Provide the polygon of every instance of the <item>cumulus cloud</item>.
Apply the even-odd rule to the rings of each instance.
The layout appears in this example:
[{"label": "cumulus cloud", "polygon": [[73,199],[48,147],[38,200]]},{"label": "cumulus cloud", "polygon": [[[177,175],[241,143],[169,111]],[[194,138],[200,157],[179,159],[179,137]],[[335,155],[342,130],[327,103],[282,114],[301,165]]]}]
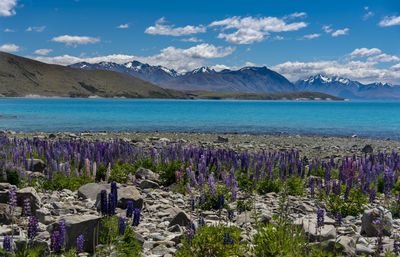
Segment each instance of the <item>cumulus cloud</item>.
[{"label": "cumulus cloud", "polygon": [[17,4],[17,0],[1,0],[0,3],[0,16],[12,16],[16,14],[14,7],[15,8]]},{"label": "cumulus cloud", "polygon": [[34,54],[43,55],[47,55],[53,51],[52,49],[38,49],[34,51]]},{"label": "cumulus cloud", "polygon": [[196,43],[199,42],[203,42],[203,40],[201,39],[199,39],[195,37],[192,37],[188,38],[184,38],[180,41],[187,42],[192,42]]},{"label": "cumulus cloud", "polygon": [[4,44],[0,46],[0,51],[9,52],[18,52],[20,49],[20,47],[14,44]]},{"label": "cumulus cloud", "polygon": [[370,83],[378,81],[383,81],[395,84],[400,83],[400,74],[393,66],[389,69],[382,69],[375,67],[376,63],[372,62],[353,61],[341,63],[341,62],[335,60],[333,61],[301,62],[293,62],[289,61],[281,64],[276,65],[270,68],[283,75],[291,81],[295,81],[301,79],[317,74],[324,74],[330,76],[339,76],[359,81],[363,83]]},{"label": "cumulus cloud", "polygon": [[301,22],[286,23],[284,19],[280,19],[275,17],[265,17],[255,18],[250,16],[243,18],[239,16],[234,16],[226,19],[212,22],[209,26],[212,27],[221,27],[223,31],[232,29],[237,31],[229,33],[222,32],[218,34],[218,38],[224,39],[228,42],[236,44],[251,44],[255,42],[260,42],[264,40],[271,32],[281,32],[294,31],[298,30],[307,26],[307,23]]},{"label": "cumulus cloud", "polygon": [[100,42],[100,40],[99,38],[84,36],[78,36],[63,35],[63,36],[54,37],[51,41],[55,42],[64,43],[68,46],[72,46],[71,45],[75,46],[79,44],[91,44]]},{"label": "cumulus cloud", "polygon": [[374,62],[395,62],[400,61],[400,58],[396,56],[394,56],[383,53],[383,54],[378,55],[374,56],[368,58],[367,61]]},{"label": "cumulus cloud", "polygon": [[121,25],[117,26],[117,28],[121,29],[125,29],[129,28],[129,24],[119,24]]},{"label": "cumulus cloud", "polygon": [[206,31],[206,27],[202,25],[196,26],[188,25],[184,27],[175,27],[175,25],[166,25],[165,23],[166,21],[164,17],[162,17],[156,21],[155,25],[150,27],[146,28],[145,33],[155,35],[159,35],[180,36],[190,35],[194,34],[207,32]]},{"label": "cumulus cloud", "polygon": [[29,26],[25,31],[30,32],[32,31],[37,32],[43,32],[45,30],[46,26],[41,26],[33,27]]},{"label": "cumulus cloud", "polygon": [[5,31],[3,32],[16,32],[14,30],[7,28],[3,30]]},{"label": "cumulus cloud", "polygon": [[301,38],[304,39],[309,39],[309,40],[317,38],[321,36],[321,34],[317,33],[313,33],[315,34],[311,34],[305,35]]},{"label": "cumulus cloud", "polygon": [[389,68],[392,70],[396,71],[400,71],[400,63],[396,64]]},{"label": "cumulus cloud", "polygon": [[95,63],[103,61],[110,62],[120,63],[120,64],[135,60],[153,65],[160,65],[171,68],[183,73],[205,65],[205,60],[208,59],[219,58],[227,56],[231,54],[235,51],[235,47],[219,47],[209,44],[204,43],[186,49],[176,48],[172,46],[162,49],[160,53],[152,56],[141,57],[139,56],[115,54],[106,56],[92,57],[78,57],[67,55],[51,57],[31,57],[34,59],[48,63],[51,63],[63,65],[67,65],[79,62],[84,62]]},{"label": "cumulus cloud", "polygon": [[384,19],[379,22],[379,26],[384,27],[392,26],[396,25],[400,25],[400,16],[386,16]]},{"label": "cumulus cloud", "polygon": [[350,52],[350,57],[353,58],[369,56],[374,55],[380,54],[382,51],[380,49],[376,48],[369,48],[371,49],[365,48],[356,48],[351,54]]},{"label": "cumulus cloud", "polygon": [[347,35],[349,30],[349,28],[343,28],[345,29],[341,29],[337,30],[331,34],[333,36],[331,37],[336,37],[342,35]]}]

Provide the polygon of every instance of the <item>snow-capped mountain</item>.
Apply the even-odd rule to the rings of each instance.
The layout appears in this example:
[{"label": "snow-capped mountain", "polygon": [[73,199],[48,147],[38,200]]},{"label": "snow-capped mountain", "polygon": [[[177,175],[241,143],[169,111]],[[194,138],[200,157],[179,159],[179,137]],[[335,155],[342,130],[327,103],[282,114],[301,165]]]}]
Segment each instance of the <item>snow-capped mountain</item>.
[{"label": "snow-capped mountain", "polygon": [[391,85],[392,84],[377,82],[378,83],[365,84],[345,78],[340,77],[336,76],[330,77],[322,74],[318,74],[303,80],[298,80],[295,84],[299,91],[307,91],[320,92],[330,94],[336,96],[345,98],[358,99],[381,99],[392,98],[396,99],[400,98],[400,87]]},{"label": "snow-capped mountain", "polygon": [[201,67],[192,71],[187,72],[183,74],[179,74],[174,70],[159,66],[153,66],[136,61],[132,61],[124,64],[119,64],[107,62],[103,62],[92,64],[84,62],[74,64],[69,67],[91,70],[99,69],[116,71],[140,78],[151,82],[165,88],[184,90],[201,90],[223,92],[239,92],[262,93],[281,93],[298,91],[294,85],[281,75],[265,67],[245,67],[239,70],[224,70],[218,72],[208,67]]}]

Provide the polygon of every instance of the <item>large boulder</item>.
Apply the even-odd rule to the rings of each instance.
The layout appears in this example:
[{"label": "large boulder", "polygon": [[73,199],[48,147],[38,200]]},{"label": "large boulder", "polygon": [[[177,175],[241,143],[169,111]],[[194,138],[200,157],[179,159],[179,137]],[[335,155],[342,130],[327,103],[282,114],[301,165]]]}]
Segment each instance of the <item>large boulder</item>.
[{"label": "large boulder", "polygon": [[136,178],[141,179],[147,179],[152,181],[159,182],[159,175],[148,169],[143,168],[139,168],[136,172],[135,174]]},{"label": "large boulder", "polygon": [[123,187],[119,187],[118,190],[118,207],[125,209],[128,201],[133,201],[134,207],[137,208],[142,209],[143,203],[143,198],[138,190],[135,186],[127,186]]},{"label": "large boulder", "polygon": [[364,234],[369,237],[377,236],[378,230],[377,232],[377,227],[372,222],[378,219],[380,220],[382,225],[383,225],[383,231],[384,235],[390,236],[393,225],[392,214],[387,210],[380,206],[377,208],[366,210],[364,212],[361,221],[362,221],[361,228],[361,234]]},{"label": "large boulder", "polygon": [[[41,205],[41,201],[39,196],[36,191],[33,187],[25,187],[27,188],[20,189],[16,191],[17,202],[17,206],[23,207],[24,203],[24,200],[28,198],[30,199],[32,214],[35,215],[37,210],[40,209]],[[0,191],[0,203],[2,203],[7,204],[9,200],[9,196],[8,191]]]},{"label": "large boulder", "polygon": [[317,217],[315,214],[311,214],[304,217],[298,219],[294,221],[294,224],[298,226],[302,227],[303,230],[308,238],[313,242],[318,241],[323,242],[321,241],[326,241],[330,239],[334,239],[336,236],[336,230],[334,226],[335,225],[330,225],[335,222],[327,216],[324,217],[326,221],[324,226],[317,228]]},{"label": "large boulder", "polygon": [[[76,246],[76,240],[78,236],[83,235],[84,237],[84,251],[89,252],[94,252],[94,246],[99,243],[99,238],[101,234],[101,217],[96,215],[70,215],[61,218],[65,220],[66,233],[65,237],[66,243],[65,247],[68,250]],[[58,222],[50,225],[48,229],[51,234],[58,228]]]},{"label": "large boulder", "polygon": [[106,190],[110,191],[110,184],[100,183],[89,183],[82,186],[78,189],[78,197],[84,199],[89,199],[93,201],[95,201],[102,190]]},{"label": "large boulder", "polygon": [[345,256],[356,256],[356,244],[353,238],[346,236],[342,236],[337,239],[331,239],[327,241],[321,243],[322,248],[330,252],[334,252],[337,254],[342,254]]},{"label": "large boulder", "polygon": [[40,159],[29,159],[27,160],[29,169],[34,172],[44,172],[46,165],[44,161]]},{"label": "large boulder", "polygon": [[12,223],[12,217],[9,211],[9,207],[8,204],[2,203],[0,203],[0,224],[5,224],[7,225]]}]

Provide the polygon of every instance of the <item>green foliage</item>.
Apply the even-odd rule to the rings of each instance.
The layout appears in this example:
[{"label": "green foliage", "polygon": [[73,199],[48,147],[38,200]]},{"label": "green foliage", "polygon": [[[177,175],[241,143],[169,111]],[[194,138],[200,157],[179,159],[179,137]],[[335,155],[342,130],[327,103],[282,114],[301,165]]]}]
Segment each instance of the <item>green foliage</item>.
[{"label": "green foliage", "polygon": [[253,182],[252,180],[247,178],[246,174],[243,172],[239,171],[238,173],[237,180],[239,188],[247,192],[250,192],[254,190]]},{"label": "green foliage", "polygon": [[[25,247],[21,249],[17,249],[16,254],[15,252],[15,257],[39,257],[46,256],[47,248],[43,246],[37,246],[32,248],[28,248],[26,245]],[[7,255],[2,255],[1,251],[0,253],[0,256],[9,256]]]},{"label": "green foliage", "polygon": [[[20,177],[17,170],[8,170],[4,171],[4,170],[1,172],[0,177],[0,182],[6,182],[10,183],[10,184],[18,186],[21,182]],[[2,172],[6,172],[7,178],[7,180],[5,181],[3,179],[3,174]]]},{"label": "green foliage", "polygon": [[93,182],[93,180],[83,175],[79,177],[77,177],[73,174],[72,173],[70,177],[66,177],[66,175],[62,173],[58,173],[55,178],[51,180],[45,179],[44,180],[42,185],[45,190],[53,190],[53,191],[57,190],[68,189],[72,191],[76,190],[81,186],[85,184]]},{"label": "green foliage", "polygon": [[205,201],[200,205],[198,205],[198,202],[196,203],[199,208],[203,210],[217,210],[218,208],[218,195],[224,195],[224,208],[229,209],[229,205],[227,204],[231,197],[229,189],[219,184],[216,184],[216,194],[214,197],[209,191],[208,185],[205,185]]},{"label": "green foliage", "polygon": [[237,200],[237,210],[238,212],[251,211],[252,207],[252,199],[250,198],[245,199],[247,200]]},{"label": "green foliage", "polygon": [[137,257],[141,256],[140,253],[142,251],[142,247],[136,238],[134,232],[133,228],[127,223],[125,232],[122,236],[118,234],[118,224],[119,218],[116,216],[109,218],[103,218],[102,223],[102,230],[100,239],[100,243],[104,245],[98,249],[99,256],[110,256],[109,250],[115,247],[117,254],[116,256]]},{"label": "green foliage", "polygon": [[96,179],[95,177],[96,182],[103,181],[107,180],[106,179],[107,166],[106,168],[103,163],[100,163],[97,168],[96,175]]},{"label": "green foliage", "polygon": [[295,176],[291,176],[284,182],[288,184],[287,185],[288,194],[294,196],[303,195],[305,190],[304,189],[304,180],[300,177]]},{"label": "green foliage", "polygon": [[175,173],[181,169],[181,166],[185,166],[185,164],[181,162],[176,161],[170,162],[169,162],[163,165],[161,165],[155,170],[160,171],[160,176],[161,184],[165,186],[168,186],[176,182],[176,177]]},{"label": "green foliage", "polygon": [[270,179],[266,177],[264,178],[258,182],[256,189],[257,193],[262,194],[264,194],[272,192],[278,193],[281,191],[283,184],[281,180],[279,179]]},{"label": "green foliage", "polygon": [[388,208],[392,214],[393,216],[393,218],[400,218],[400,198],[398,198],[396,197],[393,201],[389,202],[389,204]]},{"label": "green foliage", "polygon": [[119,183],[126,183],[129,179],[129,175],[132,174],[134,169],[133,168],[129,163],[125,163],[121,164],[121,162],[116,162],[114,165],[111,169],[109,181],[113,181]]},{"label": "green foliage", "polygon": [[[247,248],[246,243],[240,241],[241,230],[237,227],[233,226],[227,227],[223,225],[215,226],[203,226],[198,229],[193,239],[191,239],[185,236],[182,242],[182,247],[175,254],[175,256],[180,257],[214,257],[237,256],[245,256],[247,252]],[[233,244],[224,244],[224,234],[228,232],[230,236],[233,240]]]},{"label": "green foliage", "polygon": [[383,176],[379,176],[378,178],[377,185],[377,192],[382,193],[384,192],[384,181]]},{"label": "green foliage", "polygon": [[[368,201],[366,196],[362,193],[360,188],[352,188],[349,193],[349,196],[347,200],[345,200],[343,195],[335,195],[332,191],[327,198],[324,194],[322,198],[325,202],[327,206],[327,210],[334,214],[341,211],[342,217],[351,216],[356,216],[359,214],[363,213],[364,209],[365,209],[365,205]],[[345,192],[345,186],[342,185],[341,193]]]}]

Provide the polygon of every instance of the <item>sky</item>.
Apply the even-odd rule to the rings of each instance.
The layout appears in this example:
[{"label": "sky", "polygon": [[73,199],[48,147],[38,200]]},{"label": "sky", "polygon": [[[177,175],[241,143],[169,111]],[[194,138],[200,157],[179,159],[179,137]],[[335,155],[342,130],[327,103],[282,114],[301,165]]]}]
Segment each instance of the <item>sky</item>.
[{"label": "sky", "polygon": [[265,66],[282,74],[291,81],[302,79],[321,73],[325,75],[345,77],[365,83],[376,82],[388,82],[400,86],[400,0],[346,0],[302,1],[294,0],[264,1],[260,0],[232,1],[179,1],[77,0],[0,0],[0,50],[49,63],[65,65],[83,61],[91,62],[110,61],[120,63],[136,60],[153,65],[161,65],[183,73],[202,66],[208,66],[216,70],[229,69],[238,69],[245,66]]}]

